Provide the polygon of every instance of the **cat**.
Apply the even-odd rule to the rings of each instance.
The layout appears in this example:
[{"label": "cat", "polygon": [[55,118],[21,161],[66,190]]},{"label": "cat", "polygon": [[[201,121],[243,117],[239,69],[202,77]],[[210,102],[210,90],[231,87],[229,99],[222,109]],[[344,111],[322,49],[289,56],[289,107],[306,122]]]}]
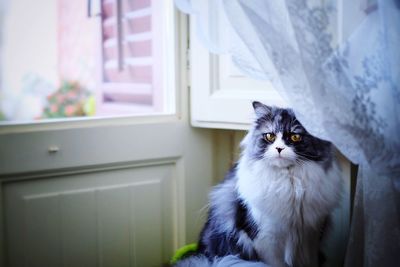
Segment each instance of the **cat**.
[{"label": "cat", "polygon": [[210,194],[210,206],[207,220],[200,235],[198,246],[198,254],[178,262],[178,267],[191,266],[251,266],[258,267],[262,266],[283,267],[320,266],[319,252],[320,242],[326,225],[334,208],[338,206],[343,186],[339,168],[333,153],[333,148],[330,142],[311,136],[296,118],[292,110],[268,106],[258,102],[253,102],[256,119],[251,129],[241,143],[242,153],[239,160],[226,176],[223,182],[215,187]]}]

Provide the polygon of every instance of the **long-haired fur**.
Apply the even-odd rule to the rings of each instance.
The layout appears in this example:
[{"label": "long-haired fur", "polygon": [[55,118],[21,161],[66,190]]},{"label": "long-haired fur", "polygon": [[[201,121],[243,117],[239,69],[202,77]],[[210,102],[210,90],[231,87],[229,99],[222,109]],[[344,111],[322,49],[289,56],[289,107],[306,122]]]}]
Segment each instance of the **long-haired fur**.
[{"label": "long-haired fur", "polygon": [[194,256],[183,260],[178,263],[175,267],[233,267],[231,266],[238,267],[270,267],[265,264],[261,262],[250,262],[242,259],[236,256],[231,255],[219,258],[218,257],[210,259],[203,255],[197,255],[199,256]]},{"label": "long-haired fur", "polygon": [[233,260],[238,261],[238,266],[266,266],[265,264],[273,266],[318,266],[320,262],[319,252],[320,242],[330,215],[339,202],[342,185],[338,166],[333,155],[332,146],[329,142],[317,138],[309,134],[296,118],[291,110],[267,106],[255,101],[253,105],[256,115],[256,120],[252,128],[242,142],[242,154],[240,159],[227,175],[224,181],[213,189],[210,195],[210,207],[207,221],[200,235],[198,255],[181,262],[178,266],[231,266],[224,263]]}]

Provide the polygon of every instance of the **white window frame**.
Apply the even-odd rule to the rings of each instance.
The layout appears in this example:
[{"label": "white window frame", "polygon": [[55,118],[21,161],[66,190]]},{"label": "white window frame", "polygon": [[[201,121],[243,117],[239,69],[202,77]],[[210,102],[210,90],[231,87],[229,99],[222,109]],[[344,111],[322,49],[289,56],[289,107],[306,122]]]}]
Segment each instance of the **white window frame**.
[{"label": "white window frame", "polygon": [[[209,52],[198,36],[198,27],[195,16],[190,20],[190,72],[191,94],[191,119],[192,125],[198,127],[228,129],[245,130],[249,129],[254,116],[251,102],[255,100],[260,101],[268,105],[273,105],[283,107],[289,107],[288,103],[285,101],[275,89],[271,82],[252,79],[247,77],[237,69],[229,55],[216,55]],[[216,37],[226,33],[227,26],[221,13],[223,8],[212,8],[202,7],[208,11],[209,21],[217,22],[218,26],[214,28]],[[203,5],[208,5],[208,1],[204,1]]]}]

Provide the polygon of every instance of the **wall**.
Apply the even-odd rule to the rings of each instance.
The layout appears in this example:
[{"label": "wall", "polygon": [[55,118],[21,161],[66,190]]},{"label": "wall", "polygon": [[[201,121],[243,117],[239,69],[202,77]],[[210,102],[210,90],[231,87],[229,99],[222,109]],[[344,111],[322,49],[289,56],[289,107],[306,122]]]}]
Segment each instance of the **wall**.
[{"label": "wall", "polygon": [[25,74],[31,72],[38,75],[47,81],[56,84],[58,80],[57,69],[57,5],[58,1],[50,0],[37,0],[33,1],[19,0],[12,0],[8,2],[5,14],[3,36],[4,37],[2,54],[4,55],[2,65],[7,67],[3,69],[3,79],[2,90],[20,90],[22,86],[22,79]]}]

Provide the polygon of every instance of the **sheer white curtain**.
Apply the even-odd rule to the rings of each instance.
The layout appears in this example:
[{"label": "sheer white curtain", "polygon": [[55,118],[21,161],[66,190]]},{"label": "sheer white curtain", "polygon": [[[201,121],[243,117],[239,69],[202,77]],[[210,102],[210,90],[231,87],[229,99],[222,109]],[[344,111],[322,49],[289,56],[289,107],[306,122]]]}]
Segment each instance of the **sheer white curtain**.
[{"label": "sheer white curtain", "polygon": [[[346,266],[398,266],[400,262],[400,0],[281,0],[176,0],[176,4],[182,11],[192,15],[200,37],[211,51],[217,53],[230,53],[236,65],[251,77],[272,80],[277,89],[293,108],[297,116],[309,131],[320,137],[331,141],[353,162],[359,164],[359,170],[350,237],[346,258]],[[215,34],[216,22],[208,21],[208,13],[215,8],[220,8],[229,24],[228,37]]]}]

